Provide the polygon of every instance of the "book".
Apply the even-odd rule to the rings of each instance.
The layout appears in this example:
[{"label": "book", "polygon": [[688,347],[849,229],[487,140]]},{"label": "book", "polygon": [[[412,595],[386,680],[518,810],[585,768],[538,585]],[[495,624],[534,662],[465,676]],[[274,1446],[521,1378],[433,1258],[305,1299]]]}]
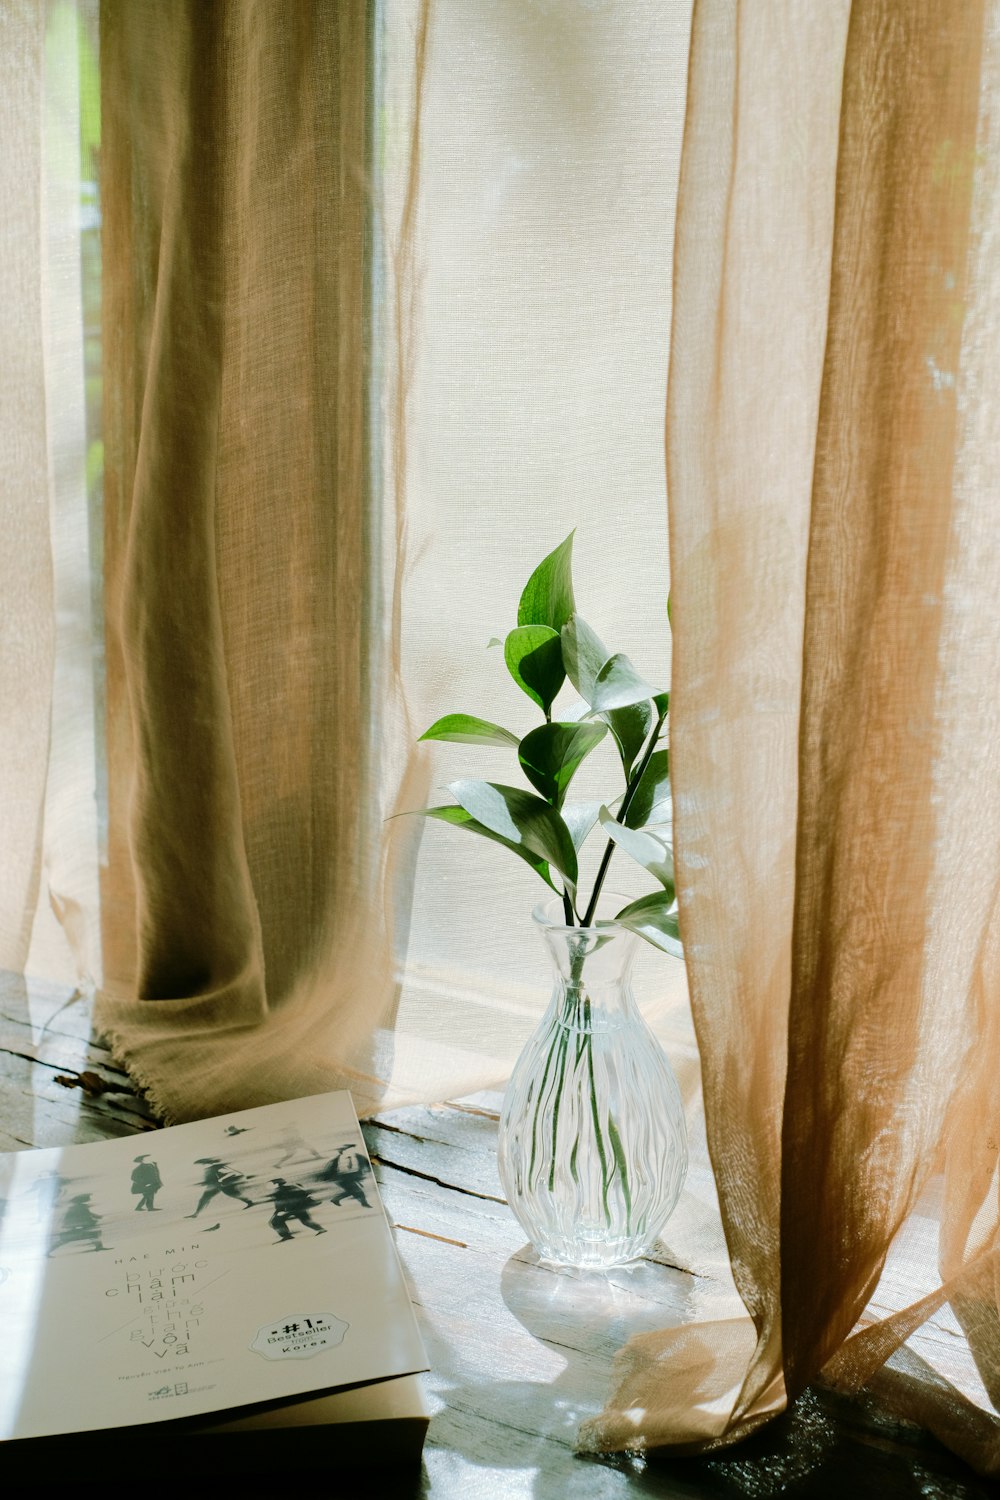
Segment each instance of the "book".
[{"label": "book", "polygon": [[366,1460],[418,1459],[429,1416],[418,1378],[427,1361],[351,1098],[339,1092],[251,1109],[109,1142],[0,1154],[0,1434],[5,1458],[36,1452],[39,1441],[75,1455],[114,1431],[116,1457],[131,1443],[147,1462],[157,1443],[181,1445],[200,1473],[231,1472],[236,1454],[245,1468],[289,1470],[326,1450],[334,1426],[342,1454],[363,1439]]}]

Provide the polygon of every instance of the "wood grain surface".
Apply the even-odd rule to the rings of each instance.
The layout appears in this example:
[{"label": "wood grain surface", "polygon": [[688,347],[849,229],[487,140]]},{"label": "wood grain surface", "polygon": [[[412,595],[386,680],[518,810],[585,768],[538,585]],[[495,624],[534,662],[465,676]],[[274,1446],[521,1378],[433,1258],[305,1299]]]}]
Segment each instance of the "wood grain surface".
[{"label": "wood grain surface", "polygon": [[[996,1492],[915,1427],[899,1424],[865,1403],[810,1388],[788,1415],[728,1455],[709,1458],[596,1458],[577,1455],[573,1446],[579,1423],[600,1410],[611,1385],[613,1355],[630,1334],[679,1320],[723,1293],[705,1268],[672,1265],[670,1251],[606,1274],[559,1270],[539,1264],[504,1201],[494,1162],[499,1095],[480,1097],[380,1115],[364,1124],[366,1139],[431,1360],[427,1386],[433,1412],[420,1476],[396,1489],[373,1477],[371,1490],[332,1488],[324,1493],[420,1500],[616,1500],[791,1496],[942,1500],[982,1500]],[[147,1106],[102,1044],[91,1037],[88,998],[0,971],[0,1148],[7,1151],[102,1139],[156,1129]],[[685,1211],[697,1211],[697,1191]]]}]

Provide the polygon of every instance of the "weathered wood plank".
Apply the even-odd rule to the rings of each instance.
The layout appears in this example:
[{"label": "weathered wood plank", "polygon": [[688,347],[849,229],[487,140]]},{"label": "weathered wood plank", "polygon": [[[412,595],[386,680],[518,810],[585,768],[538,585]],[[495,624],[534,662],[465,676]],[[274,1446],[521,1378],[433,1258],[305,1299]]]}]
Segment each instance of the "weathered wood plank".
[{"label": "weathered wood plank", "polygon": [[399,1112],[403,1119],[375,1116],[369,1147],[379,1159],[392,1166],[418,1174],[437,1175],[442,1183],[461,1181],[464,1192],[480,1194],[484,1199],[504,1200],[496,1165],[496,1126],[488,1120],[458,1114],[438,1107],[418,1112],[411,1109]]},{"label": "weathered wood plank", "polygon": [[3,1053],[0,1090],[0,1150],[15,1150],[30,1146],[58,1146],[74,1141],[84,1142],[131,1134],[151,1127],[151,1123],[133,1098],[118,1096],[88,1097],[83,1090],[58,1083],[59,1067]]}]

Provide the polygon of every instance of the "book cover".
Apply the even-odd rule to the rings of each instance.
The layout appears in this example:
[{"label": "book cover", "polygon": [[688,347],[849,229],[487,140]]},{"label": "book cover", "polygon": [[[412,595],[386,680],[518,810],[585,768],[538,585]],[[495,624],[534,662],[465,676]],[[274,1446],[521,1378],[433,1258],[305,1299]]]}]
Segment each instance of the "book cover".
[{"label": "book cover", "polygon": [[280,1103],[119,1140],[0,1155],[0,1438],[15,1441],[170,1423],[171,1432],[363,1420],[367,1406],[377,1414],[427,1420],[412,1376],[428,1366],[350,1095],[342,1092]]}]

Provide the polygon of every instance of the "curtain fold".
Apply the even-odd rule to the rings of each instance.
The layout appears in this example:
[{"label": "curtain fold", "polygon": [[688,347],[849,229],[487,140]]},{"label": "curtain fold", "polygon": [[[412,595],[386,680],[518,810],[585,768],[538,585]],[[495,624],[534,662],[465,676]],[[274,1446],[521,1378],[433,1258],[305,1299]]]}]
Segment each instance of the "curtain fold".
[{"label": "curtain fold", "polygon": [[[812,1214],[782,1215],[782,1288],[787,1378],[794,1391],[844,1340],[875,1288],[888,1243],[912,1206],[938,1151],[951,1097],[980,1038],[970,1008],[976,958],[992,917],[998,869],[996,853],[970,870],[955,855],[971,812],[1000,832],[996,800],[986,780],[977,812],[955,791],[956,750],[978,752],[984,732],[976,699],[991,683],[997,658],[982,659],[961,618],[982,582],[979,563],[963,546],[959,526],[978,523],[989,496],[968,493],[961,482],[964,314],[967,302],[984,6],[930,7],[918,14],[871,0],[853,6],[845,66],[828,336],[810,514],[788,1066],[782,1141],[782,1199],[801,1205],[817,1179],[827,1188]],[[955,704],[956,684],[977,695]]]},{"label": "curtain fold", "polygon": [[[883,0],[824,6],[697,0],[675,258],[675,303],[667,435],[674,611],[672,763],[682,924],[704,1083],[709,1140],[735,1277],[749,1315],[742,1346],[729,1326],[645,1336],[623,1352],[621,1388],[583,1438],[590,1446],[711,1446],[741,1437],[820,1375],[853,1390],[868,1381],[988,1474],[1000,1473],[998,1382],[997,894],[1000,889],[1000,784],[995,684],[1000,680],[1000,565],[995,498],[1000,419],[988,374],[1000,358],[1000,284],[997,279],[996,4],[902,6]],[[921,1196],[943,1166],[939,1272],[944,1288],[884,1320],[865,1310]],[[905,1350],[883,1371],[905,1338],[949,1299],[976,1359],[980,1404]]]},{"label": "curtain fold", "polygon": [[[310,1069],[296,1064],[317,992],[328,998],[327,1066],[336,1075],[392,996],[383,967],[373,964],[371,1013],[359,1019],[347,985],[330,980],[355,950],[371,833],[367,694],[377,650],[365,637],[370,546],[366,485],[368,9],[364,3],[289,7],[273,0],[106,2],[101,9],[104,204],[105,508],[109,850],[102,891],[105,980],[97,1018],[166,1113],[207,1113],[255,1093],[300,1092]],[[330,1081],[316,1064],[317,1088]]]}]

